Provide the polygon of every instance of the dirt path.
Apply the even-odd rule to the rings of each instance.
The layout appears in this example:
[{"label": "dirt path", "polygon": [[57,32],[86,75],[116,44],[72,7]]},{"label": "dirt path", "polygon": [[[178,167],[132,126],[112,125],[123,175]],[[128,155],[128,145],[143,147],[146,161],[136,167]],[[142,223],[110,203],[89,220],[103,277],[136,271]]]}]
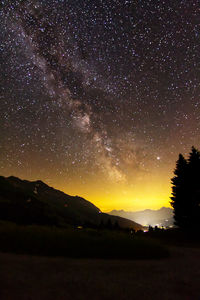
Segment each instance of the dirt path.
[{"label": "dirt path", "polygon": [[200,300],[200,249],[176,248],[172,248],[172,257],[167,259],[159,260],[124,261],[104,260],[95,260],[60,258],[35,257],[10,254],[0,254],[0,299],[3,300],[64,300],[68,299],[72,300],[97,299],[145,299],[162,300],[166,299],[181,300],[187,299]]}]

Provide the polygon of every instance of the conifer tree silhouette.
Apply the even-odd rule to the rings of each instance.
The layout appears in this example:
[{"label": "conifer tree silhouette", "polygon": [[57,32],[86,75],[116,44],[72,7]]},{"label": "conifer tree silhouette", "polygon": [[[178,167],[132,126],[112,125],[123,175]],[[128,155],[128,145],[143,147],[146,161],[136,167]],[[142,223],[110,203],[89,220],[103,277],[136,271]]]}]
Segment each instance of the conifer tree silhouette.
[{"label": "conifer tree silhouette", "polygon": [[179,158],[176,164],[176,167],[174,173],[175,176],[171,179],[172,185],[172,190],[171,205],[174,210],[174,215],[175,225],[183,229],[191,230],[195,230],[200,229],[200,152],[193,146],[187,161],[182,154],[179,154]]},{"label": "conifer tree silhouette", "polygon": [[197,229],[198,227],[200,230],[200,152],[194,147],[192,147],[192,149],[189,155],[188,164],[188,183],[190,187],[190,200],[188,208],[188,212],[190,216],[190,220],[189,221],[191,226],[193,226],[193,230]]},{"label": "conifer tree silhouette", "polygon": [[172,185],[172,189],[171,206],[173,207],[174,211],[174,215],[175,225],[176,225],[182,228],[186,228],[188,225],[187,211],[188,193],[187,176],[188,178],[188,165],[186,160],[182,154],[179,154],[179,157],[177,161],[175,171],[174,169],[174,174],[175,176],[171,179]]},{"label": "conifer tree silhouette", "polygon": [[107,229],[111,230],[113,227],[112,223],[110,219],[110,217],[107,221],[106,225],[106,229]]}]

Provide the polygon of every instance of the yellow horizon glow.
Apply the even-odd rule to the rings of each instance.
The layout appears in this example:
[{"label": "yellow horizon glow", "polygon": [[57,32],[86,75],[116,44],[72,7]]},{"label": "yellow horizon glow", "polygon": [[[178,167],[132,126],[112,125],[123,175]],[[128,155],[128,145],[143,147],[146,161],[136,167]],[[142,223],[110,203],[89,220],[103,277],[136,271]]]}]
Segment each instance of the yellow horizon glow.
[{"label": "yellow horizon glow", "polygon": [[73,184],[68,187],[63,186],[59,186],[59,189],[66,193],[74,196],[78,195],[78,196],[82,197],[91,202],[96,206],[102,211],[107,212],[116,209],[116,210],[135,211],[147,209],[158,209],[164,206],[166,207],[170,207],[170,201],[171,187],[169,181],[163,183],[162,179],[159,180],[155,178],[156,182],[148,182],[144,185],[139,183],[134,187],[130,187],[126,184],[111,184],[105,188],[101,186],[98,189],[98,184],[95,185],[77,186],[77,184]]},{"label": "yellow horizon glow", "polygon": [[[69,195],[82,197],[89,201],[99,208],[101,211],[106,212],[113,210],[136,211],[148,209],[158,209],[164,206],[166,207],[170,207],[170,200],[171,188],[170,179],[172,176],[172,167],[164,170],[159,173],[154,172],[145,174],[142,175],[144,176],[132,178],[128,181],[119,181],[109,180],[106,176],[104,177],[100,174],[95,174],[95,176],[89,175],[85,178],[85,181],[76,174],[71,178],[68,179],[63,177],[57,178],[54,174],[49,174],[48,178],[45,176],[38,176],[37,173],[28,176],[23,171],[13,172],[13,175],[25,180],[35,181],[39,179],[43,181],[50,186],[56,189],[60,190]],[[12,174],[4,174],[4,176],[9,176]]]}]

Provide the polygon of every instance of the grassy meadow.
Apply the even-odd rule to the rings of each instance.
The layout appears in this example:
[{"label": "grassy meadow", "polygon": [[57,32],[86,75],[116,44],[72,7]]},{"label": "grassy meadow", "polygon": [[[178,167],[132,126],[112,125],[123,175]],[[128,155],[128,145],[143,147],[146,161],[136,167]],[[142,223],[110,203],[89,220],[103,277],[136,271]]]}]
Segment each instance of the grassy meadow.
[{"label": "grassy meadow", "polygon": [[147,259],[164,258],[169,256],[169,252],[167,248],[154,239],[148,238],[143,235],[142,236],[120,231],[107,230],[85,229],[72,228],[72,227],[67,228],[49,227],[33,225],[20,226],[13,223],[0,221],[0,252],[8,252],[20,254],[26,254],[44,256],[55,256],[79,258],[132,259]]}]

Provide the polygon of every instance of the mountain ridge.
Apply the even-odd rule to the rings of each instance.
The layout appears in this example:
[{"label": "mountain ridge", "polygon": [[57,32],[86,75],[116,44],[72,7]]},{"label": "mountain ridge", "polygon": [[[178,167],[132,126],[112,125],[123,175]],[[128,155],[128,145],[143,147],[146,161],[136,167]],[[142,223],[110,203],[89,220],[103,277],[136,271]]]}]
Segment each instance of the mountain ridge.
[{"label": "mountain ridge", "polygon": [[139,223],[145,226],[149,225],[154,226],[161,226],[168,227],[173,226],[173,210],[169,207],[160,207],[162,208],[156,210],[148,209],[143,210],[139,211],[135,211],[115,210],[108,212],[108,214],[113,215],[117,215],[123,217],[125,217],[129,219]]},{"label": "mountain ridge", "polygon": [[0,176],[0,219],[11,221],[24,224],[33,224],[63,226],[69,225],[76,226],[83,226],[87,223],[87,226],[97,226],[102,223],[105,224],[110,220],[113,225],[117,222],[121,228],[132,228],[136,230],[140,230],[144,227],[135,222],[119,216],[111,216],[103,212],[91,202],[79,196],[71,196],[61,191],[47,185],[47,184],[40,180],[33,181],[23,180],[17,177],[13,176],[6,177]]}]

